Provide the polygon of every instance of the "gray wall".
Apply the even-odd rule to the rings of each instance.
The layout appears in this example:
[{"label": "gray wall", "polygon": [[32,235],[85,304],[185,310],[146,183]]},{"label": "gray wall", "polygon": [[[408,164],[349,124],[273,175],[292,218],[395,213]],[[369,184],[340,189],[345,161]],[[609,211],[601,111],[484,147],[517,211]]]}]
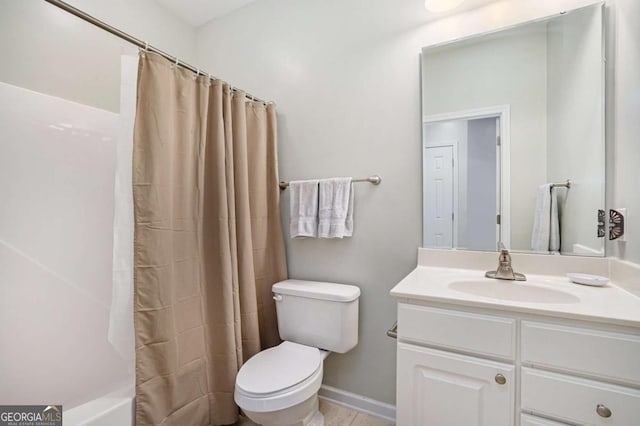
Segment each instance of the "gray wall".
[{"label": "gray wall", "polygon": [[[384,335],[395,319],[395,302],[388,295],[388,290],[415,266],[417,248],[421,239],[421,124],[419,52],[425,46],[541,17],[590,2],[583,0],[532,2],[524,8],[520,2],[498,1],[485,7],[428,23],[422,3],[411,0],[386,1],[382,0],[362,1],[261,0],[201,27],[198,32],[198,58],[203,67],[258,96],[277,101],[279,114],[280,175],[283,180],[340,175],[363,176],[379,172],[384,181],[378,188],[363,183],[356,186],[355,237],[341,241],[287,240],[287,252],[290,275],[297,278],[318,279],[358,284],[362,289],[359,346],[346,355],[333,354],[326,360],[325,383],[378,400],[392,403],[395,399],[395,343]],[[287,221],[285,192],[282,220]]]},{"label": "gray wall", "polygon": [[[124,52],[137,52],[131,45],[41,0],[0,0],[0,55],[2,62],[0,69],[0,81],[32,90],[115,112],[119,110],[120,76],[120,55]],[[176,54],[192,64],[195,57],[195,29],[180,21],[152,0],[70,0],[71,4],[100,19],[170,53]]]}]

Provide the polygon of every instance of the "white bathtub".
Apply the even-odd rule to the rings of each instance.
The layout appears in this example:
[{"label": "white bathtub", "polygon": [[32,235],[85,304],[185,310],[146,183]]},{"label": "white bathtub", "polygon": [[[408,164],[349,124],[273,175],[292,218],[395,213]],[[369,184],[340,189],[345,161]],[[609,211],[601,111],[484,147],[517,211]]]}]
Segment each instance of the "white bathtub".
[{"label": "white bathtub", "polygon": [[105,395],[68,410],[63,410],[63,424],[66,426],[134,426],[134,389],[132,385],[123,387]]}]

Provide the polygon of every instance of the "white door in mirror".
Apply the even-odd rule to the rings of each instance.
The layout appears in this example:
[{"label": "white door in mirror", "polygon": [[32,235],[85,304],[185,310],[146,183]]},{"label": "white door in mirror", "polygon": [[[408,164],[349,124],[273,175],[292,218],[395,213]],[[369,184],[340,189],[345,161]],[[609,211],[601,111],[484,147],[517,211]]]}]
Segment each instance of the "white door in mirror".
[{"label": "white door in mirror", "polygon": [[432,248],[453,248],[453,210],[455,194],[453,163],[454,155],[453,145],[446,146],[425,147],[424,158],[425,170],[423,178],[425,195],[424,212],[424,222],[425,226],[424,237],[424,246]]},{"label": "white door in mirror", "polygon": [[601,276],[579,273],[567,273],[566,276],[574,283],[592,286],[604,286],[609,282],[609,278]]}]

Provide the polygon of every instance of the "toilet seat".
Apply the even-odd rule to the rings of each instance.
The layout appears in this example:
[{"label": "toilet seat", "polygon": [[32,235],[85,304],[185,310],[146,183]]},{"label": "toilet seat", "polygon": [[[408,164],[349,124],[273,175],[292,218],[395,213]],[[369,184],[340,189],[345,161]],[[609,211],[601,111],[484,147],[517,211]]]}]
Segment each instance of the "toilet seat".
[{"label": "toilet seat", "polygon": [[287,408],[304,401],[316,394],[321,386],[323,372],[322,367],[323,357],[319,349],[291,342],[285,341],[278,346],[268,349],[257,354],[247,361],[241,368],[236,379],[234,400],[242,409],[258,412],[267,412]]}]

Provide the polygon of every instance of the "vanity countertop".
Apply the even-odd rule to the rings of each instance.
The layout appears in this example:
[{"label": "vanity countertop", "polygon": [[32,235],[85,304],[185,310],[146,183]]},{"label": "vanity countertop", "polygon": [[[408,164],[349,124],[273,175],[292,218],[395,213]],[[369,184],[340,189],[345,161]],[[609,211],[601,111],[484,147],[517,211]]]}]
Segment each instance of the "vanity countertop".
[{"label": "vanity countertop", "polygon": [[527,274],[527,281],[521,282],[490,279],[483,276],[486,271],[428,266],[418,266],[390,291],[391,296],[400,299],[434,302],[515,312],[521,312],[572,319],[594,321],[633,327],[640,327],[640,298],[610,282],[605,287],[593,287],[575,284],[563,276]]}]

